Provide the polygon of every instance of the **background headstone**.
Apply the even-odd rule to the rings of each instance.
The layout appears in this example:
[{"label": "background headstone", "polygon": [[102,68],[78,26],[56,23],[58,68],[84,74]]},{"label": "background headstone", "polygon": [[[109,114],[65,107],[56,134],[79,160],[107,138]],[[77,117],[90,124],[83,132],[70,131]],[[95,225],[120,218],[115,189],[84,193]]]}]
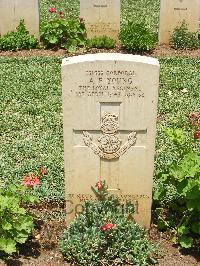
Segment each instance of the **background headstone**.
[{"label": "background headstone", "polygon": [[20,19],[24,19],[26,27],[31,35],[35,35],[38,39],[39,37],[39,7],[38,0],[0,0],[0,34],[3,35],[7,33],[8,32],[15,30],[18,25],[19,25]]},{"label": "background headstone", "polygon": [[136,210],[135,218],[142,225],[149,227],[151,216],[152,190],[154,162],[154,157],[156,126],[159,73],[159,64],[157,59],[139,56],[116,54],[96,54],[94,55],[86,55],[63,59],[62,66],[63,105],[64,125],[65,174],[66,184],[67,216],[68,223],[72,220],[75,214],[81,211],[83,202],[90,199],[94,196],[91,187],[98,181],[100,176],[107,182],[110,191],[118,196],[122,201],[130,200],[135,204]]},{"label": "background headstone", "polygon": [[120,28],[120,0],[80,0],[80,17],[84,19],[85,21],[86,28],[87,32],[87,37],[90,38],[97,36],[97,37],[105,35],[117,40]]},{"label": "background headstone", "polygon": [[184,19],[186,23],[189,31],[194,32],[198,31],[199,27],[200,5],[200,0],[161,0],[160,13],[160,18],[159,39],[159,44],[169,44],[170,36],[175,28],[176,27],[181,25]]}]

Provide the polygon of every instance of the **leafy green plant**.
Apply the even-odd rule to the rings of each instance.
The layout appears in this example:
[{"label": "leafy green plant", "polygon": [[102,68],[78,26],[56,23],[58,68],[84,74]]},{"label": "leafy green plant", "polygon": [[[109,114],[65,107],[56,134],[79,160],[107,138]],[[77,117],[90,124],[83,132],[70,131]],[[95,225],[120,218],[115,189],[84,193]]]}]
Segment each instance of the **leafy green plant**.
[{"label": "leafy green plant", "polygon": [[[182,246],[182,247],[187,248],[191,247],[196,236],[200,236],[200,224],[199,220],[200,216],[200,204],[199,206],[200,198],[200,153],[193,150],[192,141],[188,142],[182,130],[178,129],[173,130],[168,128],[167,132],[168,136],[178,148],[180,152],[180,159],[172,164],[165,172],[160,172],[158,177],[160,181],[160,185],[154,193],[154,199],[159,207],[155,210],[158,216],[158,227],[161,229],[171,228],[174,233],[174,241]],[[167,189],[169,184],[173,186],[176,196],[172,200],[167,202],[168,211],[163,203],[163,206],[159,206],[159,201],[163,202],[168,192]],[[199,139],[195,140],[199,142]]]},{"label": "leafy green plant", "polygon": [[55,17],[51,19],[51,20],[43,22],[41,26],[41,39],[46,49],[47,48],[64,48],[71,52],[76,50],[78,46],[83,46],[85,43],[86,36],[86,32],[84,22],[78,19],[68,19],[68,20],[61,17]]},{"label": "leafy green plant", "polygon": [[32,35],[30,37],[29,33],[26,28],[24,22],[24,20],[20,20],[19,26],[16,29],[16,31],[13,31],[8,33],[3,36],[0,37],[0,50],[8,50],[15,51],[25,49],[32,49],[37,47],[38,43],[38,42],[37,38]]},{"label": "leafy green plant", "polygon": [[107,49],[111,49],[115,47],[116,43],[116,41],[111,38],[107,36],[103,36],[99,37],[95,37],[87,40],[87,44],[86,44],[88,48],[96,48],[100,49],[104,48]]},{"label": "leafy green plant", "polygon": [[122,27],[120,34],[120,38],[122,46],[123,47],[129,51],[138,51],[136,52],[150,51],[155,47],[157,40],[156,35],[148,29],[144,23],[136,23],[132,21],[128,21],[128,23]]},{"label": "leafy green plant", "polygon": [[176,27],[173,32],[170,38],[170,44],[173,48],[178,49],[196,49],[200,47],[200,41],[197,36],[198,35],[197,32],[189,32],[187,26],[185,22],[183,22],[180,27]]},{"label": "leafy green plant", "polygon": [[36,187],[40,182],[39,176],[46,174],[46,169],[41,167],[37,177],[33,172],[23,178],[22,184],[15,184],[4,186],[0,188],[0,247],[0,251],[1,251],[7,254],[11,254],[17,251],[17,243],[21,244],[25,242],[30,235],[34,227],[33,216],[26,211],[25,207],[29,204],[38,203],[38,198],[31,193],[30,194],[30,190]]},{"label": "leafy green plant", "polygon": [[145,233],[133,220],[132,216],[134,211],[134,207],[131,203],[127,203],[125,210],[123,205],[120,204],[119,200],[112,195],[108,195],[106,183],[100,181],[96,184],[96,188],[92,188],[99,201],[90,201],[85,203],[84,210],[69,226],[65,231],[60,242],[60,247],[65,257],[68,261],[77,265],[124,265],[128,263],[136,265],[149,265],[154,248],[150,243],[145,235]]}]

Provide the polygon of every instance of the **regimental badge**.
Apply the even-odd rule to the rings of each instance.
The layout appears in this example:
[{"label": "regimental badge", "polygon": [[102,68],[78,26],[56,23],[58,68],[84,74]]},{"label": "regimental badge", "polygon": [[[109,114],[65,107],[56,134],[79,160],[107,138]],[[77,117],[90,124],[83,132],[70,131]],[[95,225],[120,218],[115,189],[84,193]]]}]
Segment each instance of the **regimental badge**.
[{"label": "regimental badge", "polygon": [[116,158],[118,158],[124,154],[129,148],[135,144],[137,138],[136,137],[137,132],[131,132],[128,136],[127,142],[122,145],[122,141],[120,139],[117,135],[119,130],[119,126],[118,115],[117,115],[113,113],[105,113],[102,118],[102,122],[101,126],[102,136],[98,138],[96,142],[93,141],[93,136],[87,131],[83,131],[83,138],[85,145],[91,148],[95,154],[102,158],[110,160]]}]

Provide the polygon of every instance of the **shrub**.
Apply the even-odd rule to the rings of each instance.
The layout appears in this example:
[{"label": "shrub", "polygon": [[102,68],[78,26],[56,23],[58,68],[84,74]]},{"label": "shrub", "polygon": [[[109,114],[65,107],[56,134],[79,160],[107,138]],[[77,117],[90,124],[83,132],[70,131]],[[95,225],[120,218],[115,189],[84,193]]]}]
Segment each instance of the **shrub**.
[{"label": "shrub", "polygon": [[41,30],[41,39],[46,49],[47,48],[64,48],[68,50],[70,52],[76,50],[77,46],[82,46],[85,44],[86,36],[86,32],[84,22],[78,19],[70,19],[68,20],[61,17],[55,17],[50,20],[51,21],[46,21],[42,23]]},{"label": "shrub", "polygon": [[155,46],[157,41],[157,39],[154,33],[149,30],[145,25],[144,23],[135,23],[131,21],[127,21],[129,22],[121,29],[120,36],[121,43],[124,48],[130,51],[135,51],[139,52],[148,51],[152,50]]},{"label": "shrub", "polygon": [[193,32],[189,32],[187,26],[185,22],[183,22],[180,27],[176,27],[173,32],[170,39],[170,44],[173,48],[178,49],[196,49],[200,47],[200,41],[197,37],[197,33]]},{"label": "shrub", "polygon": [[26,210],[22,206],[22,204],[33,203],[35,200],[35,198],[26,194],[26,187],[19,185],[9,185],[8,187],[0,189],[0,200],[1,204],[0,209],[0,251],[10,254],[17,251],[16,247],[17,243],[24,244],[34,227],[33,219],[32,215],[28,214]]},{"label": "shrub", "polygon": [[150,256],[154,248],[147,239],[144,232],[132,219],[132,215],[135,207],[129,203],[126,204],[126,212],[117,198],[104,192],[107,187],[105,183],[98,182],[96,186],[97,190],[93,189],[99,201],[94,201],[86,202],[84,211],[72,222],[64,233],[60,242],[60,247],[65,257],[68,261],[77,265],[125,265],[127,262],[136,265],[147,265],[151,261]]},{"label": "shrub", "polygon": [[114,48],[116,44],[116,41],[109,37],[105,36],[100,36],[102,37],[95,37],[87,40],[87,47],[90,48],[95,48],[102,49],[100,48],[110,49]]},{"label": "shrub", "polygon": [[[156,210],[158,217],[158,228],[163,229],[171,228],[174,233],[174,243],[180,243],[181,247],[188,248],[193,245],[193,239],[200,236],[200,223],[199,219],[200,215],[200,204],[199,206],[200,198],[200,154],[192,149],[192,142],[186,143],[187,139],[180,129],[168,129],[167,133],[169,137],[179,149],[180,155],[180,159],[174,163],[163,172],[159,173],[158,178],[159,176],[160,185],[154,193],[154,199],[158,207]],[[173,187],[176,197],[172,198],[172,200],[167,202],[167,207],[168,211],[166,211],[165,200],[168,190],[169,185]],[[195,141],[199,141],[200,138],[194,134]],[[159,204],[163,201],[163,205]]]},{"label": "shrub", "polygon": [[0,251],[7,254],[11,254],[17,251],[17,244],[25,243],[27,239],[31,233],[34,227],[33,216],[29,213],[28,213],[24,207],[28,204],[37,203],[39,199],[31,193],[29,189],[34,189],[40,182],[40,177],[46,174],[46,169],[40,167],[39,171],[36,176],[33,172],[27,175],[23,178],[22,184],[14,184],[6,186],[6,185],[0,188]]},{"label": "shrub", "polygon": [[30,37],[29,33],[26,28],[24,22],[24,20],[21,20],[18,27],[17,26],[16,31],[13,31],[8,33],[1,37],[0,38],[0,49],[3,50],[8,50],[15,51],[25,49],[32,49],[37,47],[38,43],[38,42],[37,38],[32,35]]}]

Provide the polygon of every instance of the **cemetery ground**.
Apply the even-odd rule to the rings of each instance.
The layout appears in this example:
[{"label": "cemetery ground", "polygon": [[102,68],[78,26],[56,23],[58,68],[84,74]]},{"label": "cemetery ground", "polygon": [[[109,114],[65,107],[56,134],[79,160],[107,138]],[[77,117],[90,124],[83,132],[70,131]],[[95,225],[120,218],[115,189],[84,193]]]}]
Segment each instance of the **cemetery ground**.
[{"label": "cemetery ground", "polygon": [[[64,50],[52,50],[36,49],[31,51],[5,52],[0,52],[0,84],[1,92],[0,113],[4,115],[0,119],[0,136],[1,151],[0,176],[6,178],[9,183],[20,182],[25,175],[36,170],[41,166],[47,169],[47,174],[42,177],[40,186],[33,191],[40,199],[40,203],[29,206],[29,210],[36,216],[35,221],[36,225],[32,235],[25,244],[20,247],[19,252],[5,259],[0,259],[0,265],[67,265],[59,249],[58,243],[65,226],[64,191],[64,178],[63,123],[61,85],[61,58],[86,53],[85,49],[80,49],[71,55]],[[199,90],[200,78],[200,49],[179,51],[165,46],[157,46],[156,49],[146,55],[158,58],[161,66],[157,126],[156,151],[154,193],[161,185],[157,174],[179,158],[179,151],[174,146],[172,141],[166,133],[166,129],[182,129],[189,142],[194,132],[191,126],[190,115],[200,110]],[[158,265],[186,265],[197,265],[200,260],[200,244],[198,240],[194,248],[184,249],[172,242],[173,234],[169,231],[158,231],[154,203],[153,208],[153,225],[149,233],[149,237],[158,247]],[[145,20],[149,26],[154,32],[158,32],[159,16],[159,0],[122,0],[122,23],[130,16],[139,21]],[[75,17],[79,12],[79,1],[75,0],[62,1],[56,0],[40,0],[41,21],[45,21],[52,15],[47,11],[49,7],[54,6],[65,12],[65,17]],[[114,52],[127,53],[119,48],[107,51],[103,50],[93,49],[88,53],[107,52]],[[168,200],[174,197],[173,187],[169,186],[165,204],[166,212]],[[199,140],[195,145],[196,151],[200,149]],[[5,182],[1,177],[0,186]]]}]

